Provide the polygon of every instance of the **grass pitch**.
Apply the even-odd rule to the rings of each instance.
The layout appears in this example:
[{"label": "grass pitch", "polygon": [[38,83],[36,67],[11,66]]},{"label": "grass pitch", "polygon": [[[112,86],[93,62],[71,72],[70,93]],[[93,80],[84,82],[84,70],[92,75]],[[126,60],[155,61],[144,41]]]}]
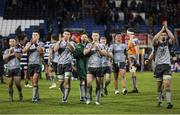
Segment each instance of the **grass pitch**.
[{"label": "grass pitch", "polygon": [[[93,85],[93,100],[90,105],[86,105],[86,104],[79,101],[79,81],[72,81],[72,86],[69,98],[67,104],[62,104],[61,99],[61,94],[59,88],[49,90],[48,88],[51,82],[44,79],[40,80],[39,84],[40,90],[40,95],[41,101],[38,103],[32,103],[31,100],[32,92],[32,88],[24,88],[24,81],[22,81],[24,99],[23,103],[18,101],[18,94],[16,88],[14,88],[14,102],[8,102],[8,94],[7,85],[0,84],[0,114],[10,114],[14,113],[19,114],[72,114],[180,114],[180,73],[173,73],[172,84],[172,101],[174,108],[170,110],[166,110],[166,102],[164,99],[162,108],[156,108],[157,103],[156,96],[156,83],[152,72],[144,72],[142,73],[140,72],[137,74],[138,78],[138,86],[140,93],[136,94],[128,94],[124,96],[123,94],[116,95],[114,94],[113,77],[108,89],[109,95],[101,98],[101,105],[95,105],[95,82]],[[130,90],[132,89],[132,81],[129,73],[126,74],[127,80],[127,89]],[[119,79],[119,88],[121,92],[121,83]]]}]

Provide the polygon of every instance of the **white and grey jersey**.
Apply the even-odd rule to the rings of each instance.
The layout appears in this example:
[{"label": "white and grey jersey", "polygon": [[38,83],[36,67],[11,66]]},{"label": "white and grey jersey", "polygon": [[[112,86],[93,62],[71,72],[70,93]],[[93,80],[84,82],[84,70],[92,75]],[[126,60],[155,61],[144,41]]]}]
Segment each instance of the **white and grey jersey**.
[{"label": "white and grey jersey", "polygon": [[[102,56],[101,61],[101,65],[102,67],[106,67],[109,66],[110,60],[107,56]],[[108,51],[109,47],[105,45],[104,46],[106,51]]]},{"label": "white and grey jersey", "polygon": [[50,49],[52,50],[52,62],[58,63],[59,55],[59,53],[58,52],[54,52],[54,49],[53,51],[55,44],[56,43],[52,44],[51,44],[49,48]]},{"label": "white and grey jersey", "polygon": [[[102,56],[99,54],[97,49],[96,48],[92,48],[90,52],[90,56],[88,60],[88,67],[92,67],[96,68],[101,67],[102,63],[102,59],[101,61]],[[85,48],[86,49],[90,48],[92,45],[92,43],[88,43]],[[100,47],[98,48],[103,49],[105,48],[104,45],[100,44],[96,47]]]},{"label": "white and grey jersey", "polygon": [[[72,52],[67,48],[67,42],[63,40],[64,41],[60,42],[60,44],[58,45],[60,45],[59,49],[58,53],[59,52],[58,64],[68,64],[72,62],[73,58]],[[72,47],[75,48],[74,43],[75,42],[71,41],[69,42]]]},{"label": "white and grey jersey", "polygon": [[118,43],[113,43],[115,44],[111,44],[108,51],[113,53],[113,59],[114,63],[125,62],[126,60],[126,55],[125,54],[127,50],[127,45],[126,44]]},{"label": "white and grey jersey", "polygon": [[[42,59],[41,55],[37,50],[37,48],[35,44],[32,44],[28,52],[28,60],[29,58],[28,63],[29,61],[28,65],[35,64],[41,65],[42,63]],[[39,42],[40,43],[36,43],[41,47],[43,47],[43,43]],[[28,44],[28,43],[27,42],[27,44]]]},{"label": "white and grey jersey", "polygon": [[170,58],[170,54],[169,43],[167,42],[163,43],[160,44],[160,43],[156,46],[154,47],[156,47],[155,50],[156,48],[155,55],[155,65],[166,64],[167,64],[171,65]]},{"label": "white and grey jersey", "polygon": [[[7,63],[7,69],[12,70],[13,69],[20,68],[20,60],[16,57],[15,56],[15,55],[11,56],[10,56]],[[16,48],[15,47],[14,52],[18,53],[22,53],[22,48]],[[9,50],[11,49],[7,49],[6,51],[5,49],[4,55],[5,55],[9,54]]]},{"label": "white and grey jersey", "polygon": [[44,60],[48,60],[49,53],[49,49],[51,45],[51,42],[50,41],[46,41],[44,45],[45,52],[44,53]]}]

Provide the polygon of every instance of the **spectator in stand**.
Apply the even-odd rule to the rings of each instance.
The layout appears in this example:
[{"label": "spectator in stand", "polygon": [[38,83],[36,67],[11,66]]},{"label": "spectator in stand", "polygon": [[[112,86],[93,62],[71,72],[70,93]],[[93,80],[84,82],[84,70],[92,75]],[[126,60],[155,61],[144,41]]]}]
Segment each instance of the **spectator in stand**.
[{"label": "spectator in stand", "polygon": [[2,39],[0,35],[0,71],[1,69],[0,73],[0,77],[1,83],[5,83],[3,77],[4,64],[3,60],[2,47]]}]

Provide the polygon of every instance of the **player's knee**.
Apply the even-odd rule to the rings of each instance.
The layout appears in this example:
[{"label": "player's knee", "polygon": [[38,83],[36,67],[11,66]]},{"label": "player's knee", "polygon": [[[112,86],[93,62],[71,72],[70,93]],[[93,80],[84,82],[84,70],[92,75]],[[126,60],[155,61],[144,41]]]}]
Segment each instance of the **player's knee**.
[{"label": "player's knee", "polygon": [[80,83],[80,85],[85,85],[85,81],[83,80],[81,80]]},{"label": "player's knee", "polygon": [[67,82],[64,83],[64,88],[70,88],[70,84]]},{"label": "player's knee", "polygon": [[65,72],[65,79],[71,79],[71,72]]},{"label": "player's knee", "polygon": [[163,80],[171,80],[171,75],[163,75]]},{"label": "player's knee", "polygon": [[59,81],[63,81],[64,80],[64,76],[62,75],[57,75],[58,82]]},{"label": "player's knee", "polygon": [[110,74],[105,74],[105,80],[110,80]]},{"label": "player's knee", "polygon": [[126,80],[126,77],[124,75],[120,78],[123,80]]},{"label": "player's knee", "polygon": [[92,82],[91,81],[87,81],[87,87],[88,87],[92,86]]}]

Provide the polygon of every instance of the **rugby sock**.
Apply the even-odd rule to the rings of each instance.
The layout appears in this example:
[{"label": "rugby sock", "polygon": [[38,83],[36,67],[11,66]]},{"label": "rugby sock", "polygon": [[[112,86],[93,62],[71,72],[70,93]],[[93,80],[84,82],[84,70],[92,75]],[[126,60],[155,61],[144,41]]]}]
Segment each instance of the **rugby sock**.
[{"label": "rugby sock", "polygon": [[85,97],[85,85],[81,84],[80,85],[80,99],[83,97]]},{"label": "rugby sock", "polygon": [[107,88],[107,87],[110,83],[109,79],[108,81],[105,82],[105,87],[103,88]]},{"label": "rugby sock", "polygon": [[28,85],[28,79],[25,79],[25,85]]},{"label": "rugby sock", "polygon": [[166,90],[166,97],[167,103],[171,103],[171,94],[170,90]]},{"label": "rugby sock", "polygon": [[137,81],[136,76],[132,76],[133,84],[134,89],[136,90],[137,88]]},{"label": "rugby sock", "polygon": [[123,86],[122,91],[125,91],[126,89],[126,87],[124,87]]},{"label": "rugby sock", "polygon": [[87,100],[90,100],[91,99],[92,89],[91,91],[92,87],[93,86],[87,86],[87,93],[86,91]]},{"label": "rugby sock", "polygon": [[13,88],[9,88],[9,96],[12,100],[13,96]]},{"label": "rugby sock", "polygon": [[37,95],[38,86],[34,86],[33,89],[33,99],[35,99]]},{"label": "rugby sock", "polygon": [[96,102],[99,102],[100,100],[100,87],[96,87]]},{"label": "rugby sock", "polygon": [[36,93],[36,98],[39,99],[39,86],[37,86]]},{"label": "rugby sock", "polygon": [[100,94],[103,94],[103,83],[101,83],[100,88]]},{"label": "rugby sock", "polygon": [[54,76],[50,76],[51,84],[55,83],[54,82]]},{"label": "rugby sock", "polygon": [[91,84],[90,89],[90,100],[92,100],[92,91],[93,89]]},{"label": "rugby sock", "polygon": [[67,100],[68,96],[69,96],[70,88],[65,88],[64,91],[64,98],[62,99]]},{"label": "rugby sock", "polygon": [[158,92],[158,102],[162,102],[162,92]]},{"label": "rugby sock", "polygon": [[63,85],[63,81],[60,85],[60,88],[63,95],[64,95],[64,89],[65,89]]}]

